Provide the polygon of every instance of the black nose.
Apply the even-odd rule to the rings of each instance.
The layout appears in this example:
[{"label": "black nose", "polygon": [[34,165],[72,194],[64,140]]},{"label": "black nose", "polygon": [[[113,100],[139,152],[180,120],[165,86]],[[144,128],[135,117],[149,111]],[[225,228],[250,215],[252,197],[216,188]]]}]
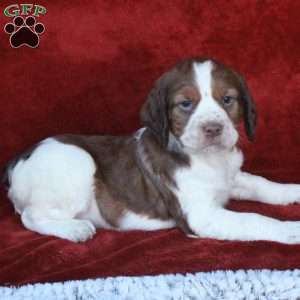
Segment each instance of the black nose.
[{"label": "black nose", "polygon": [[219,123],[215,122],[209,122],[202,125],[202,129],[206,137],[212,137],[210,138],[216,137],[222,134],[223,129],[223,125]]}]

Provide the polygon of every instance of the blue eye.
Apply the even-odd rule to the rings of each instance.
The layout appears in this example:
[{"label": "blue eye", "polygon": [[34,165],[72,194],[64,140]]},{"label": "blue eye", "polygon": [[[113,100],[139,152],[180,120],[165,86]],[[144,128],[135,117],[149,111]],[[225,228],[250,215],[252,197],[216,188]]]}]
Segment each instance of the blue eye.
[{"label": "blue eye", "polygon": [[192,109],[193,107],[193,102],[190,100],[184,100],[184,101],[180,103],[180,106],[183,110],[188,111]]},{"label": "blue eye", "polygon": [[229,106],[233,103],[235,99],[233,97],[229,96],[224,96],[223,98],[223,102],[225,106]]}]

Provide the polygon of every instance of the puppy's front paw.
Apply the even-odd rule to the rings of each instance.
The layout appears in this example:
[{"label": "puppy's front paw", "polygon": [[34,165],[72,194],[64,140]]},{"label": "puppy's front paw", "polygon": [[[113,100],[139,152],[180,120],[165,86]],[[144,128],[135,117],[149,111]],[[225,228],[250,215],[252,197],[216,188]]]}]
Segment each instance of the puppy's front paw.
[{"label": "puppy's front paw", "polygon": [[84,220],[72,220],[67,224],[65,224],[57,235],[65,239],[67,239],[74,242],[83,242],[87,240],[92,238],[96,232],[96,230],[94,226],[90,221]]},{"label": "puppy's front paw", "polygon": [[287,199],[289,203],[300,203],[300,185],[298,184],[287,184],[284,189],[282,196]]},{"label": "puppy's front paw", "polygon": [[279,241],[283,243],[290,244],[300,244],[300,222],[298,221],[295,222],[291,221],[288,221],[284,222],[284,230],[281,232]]}]

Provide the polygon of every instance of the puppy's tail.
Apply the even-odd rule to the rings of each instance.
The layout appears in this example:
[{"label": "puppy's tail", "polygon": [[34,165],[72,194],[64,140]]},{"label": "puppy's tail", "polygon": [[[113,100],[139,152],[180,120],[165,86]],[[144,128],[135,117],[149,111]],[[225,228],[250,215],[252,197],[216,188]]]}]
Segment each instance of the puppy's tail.
[{"label": "puppy's tail", "polygon": [[15,158],[7,163],[5,167],[4,167],[2,171],[2,175],[1,182],[3,186],[4,186],[6,190],[8,190],[11,184],[11,174],[14,167],[17,163],[19,159],[17,158]]},{"label": "puppy's tail", "polygon": [[33,146],[26,151],[16,157],[8,162],[4,168],[2,172],[2,175],[1,182],[7,190],[10,188],[11,183],[12,173],[15,167],[20,160],[24,161],[28,159],[36,148],[37,148],[38,144]]}]

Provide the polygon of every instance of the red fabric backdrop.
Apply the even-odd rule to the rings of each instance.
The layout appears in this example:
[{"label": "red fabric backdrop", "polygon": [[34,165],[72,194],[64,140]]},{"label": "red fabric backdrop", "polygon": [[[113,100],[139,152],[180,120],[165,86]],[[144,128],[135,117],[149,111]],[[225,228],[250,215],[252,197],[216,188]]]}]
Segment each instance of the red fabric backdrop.
[{"label": "red fabric backdrop", "polygon": [[[48,11],[46,15],[39,17],[39,21],[45,24],[46,30],[41,36],[40,46],[36,49],[25,47],[14,49],[9,46],[9,36],[0,30],[0,63],[1,69],[0,92],[1,105],[0,130],[0,166],[28,146],[47,136],[68,132],[92,134],[123,134],[131,132],[139,127],[138,111],[155,79],[178,60],[189,56],[208,55],[235,67],[245,75],[258,107],[259,123],[256,142],[252,144],[245,142],[243,146],[246,156],[246,169],[282,181],[300,182],[300,39],[300,1],[254,1],[250,0],[216,1],[147,1],[63,1],[53,0],[34,3],[44,5]],[[203,239],[188,239],[178,230],[121,233],[99,230],[95,238],[85,244],[75,244],[52,237],[42,236],[25,230],[2,190],[0,204],[0,284],[4,285],[86,278],[113,275],[139,275],[181,272],[209,271],[217,269],[272,268],[283,269],[300,267],[300,245],[291,246],[268,242],[232,242]],[[277,207],[248,202],[240,203],[233,202],[231,208],[242,211],[255,211],[283,219],[300,220],[300,205]],[[0,18],[0,29],[10,20],[2,14]],[[0,10],[15,1],[1,1]]]}]

